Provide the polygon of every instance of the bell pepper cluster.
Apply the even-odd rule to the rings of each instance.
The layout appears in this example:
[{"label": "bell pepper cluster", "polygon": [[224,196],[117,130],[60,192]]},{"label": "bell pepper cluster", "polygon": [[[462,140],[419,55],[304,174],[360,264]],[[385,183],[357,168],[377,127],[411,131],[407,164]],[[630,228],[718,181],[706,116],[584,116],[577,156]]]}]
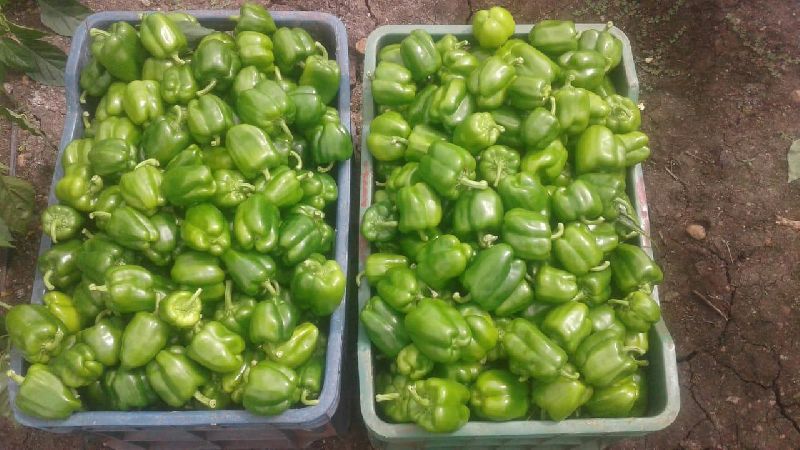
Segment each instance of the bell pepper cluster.
[{"label": "bell pepper cluster", "polygon": [[414,423],[431,432],[453,432],[469,421],[564,420],[573,417],[634,417],[647,414],[646,372],[649,329],[660,320],[660,307],[650,294],[663,277],[660,267],[634,241],[643,231],[626,192],[626,171],[649,156],[648,138],[640,130],[641,112],[633,100],[615,93],[611,74],[620,63],[622,44],[608,28],[577,33],[574,22],[547,20],[537,23],[525,39],[515,37],[515,21],[502,6],[475,13],[469,42],[448,34],[436,40],[424,30],[415,30],[398,43],[383,47],[369,82],[378,114],[365,128],[367,149],[375,162],[376,185],[372,203],[361,217],[361,235],[372,245],[360,281],[369,283],[372,296],[360,312],[360,320],[375,349],[377,406],[386,420],[396,423]]},{"label": "bell pepper cluster", "polygon": [[339,189],[329,170],[352,156],[352,141],[335,108],[329,106],[339,92],[340,66],[328,57],[327,49],[302,28],[277,27],[267,9],[246,2],[235,19],[235,31],[209,33],[192,49],[183,30],[186,26],[204,29],[187,13],[147,13],[138,27],[119,21],[106,30],[91,29],[91,56],[79,79],[87,111],[85,136],[70,143],[62,152],[63,175],[54,190],[60,203],[47,207],[42,216],[42,229],[54,243],[37,261],[47,290],[42,303],[12,306],[5,317],[11,342],[31,365],[24,374],[10,374],[21,386],[15,402],[22,412],[43,419],[65,419],[78,410],[203,409],[245,409],[256,415],[274,415],[296,406],[316,404],[323,382],[328,318],[342,302],[346,283],[344,271],[331,257],[334,229],[326,218],[335,207]]}]

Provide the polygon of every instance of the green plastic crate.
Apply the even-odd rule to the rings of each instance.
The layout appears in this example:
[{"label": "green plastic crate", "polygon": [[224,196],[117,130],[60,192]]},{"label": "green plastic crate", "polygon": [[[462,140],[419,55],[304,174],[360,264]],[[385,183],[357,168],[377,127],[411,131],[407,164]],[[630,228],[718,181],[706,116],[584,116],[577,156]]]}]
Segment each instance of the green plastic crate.
[{"label": "green plastic crate", "polygon": [[[447,434],[429,433],[413,424],[394,424],[384,421],[376,412],[372,347],[363,326],[360,322],[357,348],[361,409],[371,442],[376,447],[389,449],[454,448],[492,448],[505,449],[528,448],[601,448],[621,439],[635,437],[666,428],[676,419],[680,405],[675,345],[662,319],[651,332],[648,370],[649,392],[649,408],[646,417],[618,419],[571,419],[560,422],[544,421],[516,421],[497,423],[472,421],[456,432]],[[373,186],[373,161],[366,148],[366,139],[375,111],[368,74],[374,71],[379,50],[386,45],[399,42],[414,29],[423,28],[436,39],[450,32],[461,39],[471,38],[471,25],[390,25],[377,28],[368,38],[365,55],[363,85],[360,205],[361,215],[372,202]],[[612,28],[612,33],[620,39],[624,45],[622,63],[611,74],[618,92],[638,101],[639,88],[630,43],[626,35],[620,29]],[[649,218],[641,165],[637,165],[628,172],[628,192],[644,229],[650,235]],[[360,236],[359,243],[359,270],[364,271],[364,263],[370,252],[369,244]],[[365,283],[359,287],[359,311],[371,296],[370,287]],[[515,36],[526,40],[532,25],[517,25]],[[602,29],[606,24],[577,24],[577,30]],[[644,236],[639,239],[639,244],[652,255],[651,242]],[[658,301],[658,289],[653,294]]]}]

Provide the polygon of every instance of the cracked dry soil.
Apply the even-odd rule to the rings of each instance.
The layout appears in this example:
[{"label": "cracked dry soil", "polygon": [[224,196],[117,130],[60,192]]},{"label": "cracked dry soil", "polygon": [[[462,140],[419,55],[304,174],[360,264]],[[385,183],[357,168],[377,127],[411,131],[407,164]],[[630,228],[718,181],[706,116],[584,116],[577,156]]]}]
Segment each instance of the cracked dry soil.
[{"label": "cracked dry soil", "polygon": [[[613,20],[631,38],[642,88],[641,100],[646,106],[642,127],[650,136],[654,156],[645,165],[655,251],[667,277],[661,290],[664,316],[678,349],[682,409],[676,422],[664,431],[618,443],[616,448],[800,448],[800,330],[799,326],[800,238],[796,229],[776,224],[776,215],[800,220],[800,184],[786,184],[786,152],[792,140],[800,137],[800,53],[797,42],[800,19],[795,1],[678,0],[668,5],[652,0],[556,1],[513,0],[500,3],[510,9],[519,23],[531,23],[544,18],[569,18],[586,22]],[[289,0],[266,3],[272,9],[324,10],[342,18],[349,31],[353,96],[353,123],[358,134],[360,118],[362,54],[364,39],[376,26],[392,23],[449,24],[466,23],[476,10],[490,6],[488,1],[384,0]],[[42,138],[20,133],[19,174],[36,184],[38,211],[44,207],[63,121],[63,89],[39,86],[23,77],[11,76],[7,85],[19,108],[39,120],[45,134]],[[21,302],[29,298],[40,229],[35,225],[10,256],[4,301]],[[98,447],[103,443],[81,436],[58,436],[14,426],[7,420],[0,420],[0,449]],[[164,0],[84,0],[94,10],[137,9],[234,8],[239,1]],[[356,406],[352,413],[352,426],[346,435],[314,444],[314,448],[366,448],[369,444]],[[22,1],[8,8],[13,19],[41,28],[33,1]],[[695,240],[684,231],[689,224],[702,224],[707,234],[703,240]],[[1,123],[2,142],[10,142],[10,127]],[[0,161],[8,161],[8,145],[1,146]],[[69,40],[57,38],[56,42],[67,49]]]}]

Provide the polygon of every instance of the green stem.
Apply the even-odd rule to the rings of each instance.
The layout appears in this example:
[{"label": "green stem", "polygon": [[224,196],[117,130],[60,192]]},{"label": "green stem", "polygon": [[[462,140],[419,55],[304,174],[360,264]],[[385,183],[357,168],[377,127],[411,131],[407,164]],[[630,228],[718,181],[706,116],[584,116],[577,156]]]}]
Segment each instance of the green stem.
[{"label": "green stem", "polygon": [[196,391],[193,395],[193,396],[197,401],[211,409],[217,408],[216,407],[216,403],[217,403],[215,399],[212,399],[206,396],[199,391]]},{"label": "green stem", "polygon": [[602,223],[605,222],[605,218],[601,216],[595,219],[591,219],[591,220],[581,216],[580,221],[583,223],[587,225],[597,225]]},{"label": "green stem", "polygon": [[210,146],[215,147],[219,146],[221,142],[221,138],[218,134],[216,137],[215,135],[210,143]]},{"label": "green stem", "polygon": [[610,262],[606,259],[603,263],[597,266],[590,269],[591,272],[599,272],[603,271],[609,267],[610,266]]},{"label": "green stem", "polygon": [[557,231],[551,235],[551,240],[556,240],[562,237],[564,233],[564,224],[562,223],[558,223],[557,227]]},{"label": "green stem", "polygon": [[106,309],[102,311],[95,317],[95,324],[99,323],[99,321],[108,316],[112,315],[111,311],[107,309]]},{"label": "green stem", "polygon": [[271,178],[271,174],[269,170],[269,168],[266,168],[262,170],[262,173],[265,178],[265,181],[269,181]]},{"label": "green stem", "polygon": [[300,170],[303,168],[303,164],[302,157],[296,151],[292,150],[289,153],[289,158],[294,157],[297,162],[297,166],[296,164],[295,170]]},{"label": "green stem", "polygon": [[79,101],[81,104],[85,104],[86,103],[87,91],[83,91],[80,96]]},{"label": "green stem", "polygon": [[472,180],[464,176],[459,179],[458,183],[463,186],[473,189],[483,190],[488,188],[488,183],[484,180],[478,181]]},{"label": "green stem", "polygon": [[418,234],[421,241],[423,242],[427,242],[429,239],[429,237],[422,231],[424,230],[418,230]]},{"label": "green stem", "polygon": [[88,239],[90,239],[94,237],[94,234],[86,228],[84,228],[81,230],[81,234],[83,234]]},{"label": "green stem", "polygon": [[8,370],[6,373],[9,379],[20,385],[24,382],[25,378],[21,376],[12,370]]},{"label": "green stem", "polygon": [[273,284],[272,285],[272,280],[269,280],[265,281],[263,286],[270,295],[272,297],[277,297],[278,293]]},{"label": "green stem", "polygon": [[181,58],[180,57],[177,53],[175,53],[171,55],[172,60],[176,62],[179,65],[183,65],[187,62]]},{"label": "green stem", "polygon": [[362,281],[365,275],[365,272],[363,271],[361,272],[359,272],[356,277],[356,285],[360,287]]},{"label": "green stem", "polygon": [[397,136],[396,136],[392,138],[392,144],[397,144],[406,145],[408,144],[408,140],[405,138]]},{"label": "green stem", "polygon": [[159,167],[160,164],[158,160],[153,158],[151,158],[142,161],[135,166],[134,170],[139,168],[145,166],[149,165],[155,167]]},{"label": "green stem", "polygon": [[498,236],[490,234],[486,234],[484,235],[479,237],[478,242],[478,243],[481,248],[487,248],[492,246],[494,242],[498,240],[499,238]]},{"label": "green stem", "polygon": [[107,31],[96,28],[92,28],[89,32],[90,36],[95,37],[93,36],[101,35],[105,37],[109,37],[112,34]]},{"label": "green stem", "polygon": [[301,395],[301,403],[308,406],[313,406],[319,404],[319,399],[308,399],[308,392],[304,390]]},{"label": "green stem", "polygon": [[636,365],[640,367],[645,367],[649,366],[649,361],[645,360],[635,360]]},{"label": "green stem", "polygon": [[43,281],[45,286],[48,290],[54,290],[55,286],[51,283],[50,279],[52,276],[53,270],[49,270],[44,273],[43,277]]},{"label": "green stem", "polygon": [[213,79],[208,85],[202,89],[196,92],[197,97],[207,94],[213,90],[217,83],[217,79]]},{"label": "green stem", "polygon": [[396,400],[401,397],[399,393],[390,393],[388,394],[379,394],[375,396],[375,401],[378,402],[392,401]]},{"label": "green stem", "polygon": [[56,230],[56,224],[54,219],[50,224],[49,231],[51,238],[51,239],[53,243],[57,243]]},{"label": "green stem", "polygon": [[276,66],[274,66],[274,71],[275,77],[277,81],[282,81],[283,79],[280,69]]},{"label": "green stem", "polygon": [[90,213],[89,214],[90,219],[94,219],[98,217],[103,218],[108,218],[112,215],[111,214],[110,212],[98,210],[99,211],[94,211]]},{"label": "green stem", "polygon": [[573,380],[577,380],[580,376],[580,374],[574,371],[567,370],[566,368],[562,368],[560,371],[560,375],[563,377]]},{"label": "green stem", "polygon": [[422,397],[417,393],[415,386],[411,385],[410,384],[407,388],[407,389],[412,398],[417,402],[423,406],[426,407],[430,406],[430,400]]},{"label": "green stem", "polygon": [[607,301],[609,302],[608,303],[621,305],[622,306],[626,306],[626,308],[629,304],[629,302],[625,300],[617,299],[611,299]]},{"label": "green stem", "polygon": [[88,286],[88,290],[92,291],[107,292],[109,288],[105,285],[96,285],[93,283]]},{"label": "green stem", "polygon": [[278,125],[287,136],[288,136],[290,141],[293,141],[293,135],[291,131],[285,121],[285,120],[282,119],[278,121]]},{"label": "green stem", "polygon": [[328,59],[328,52],[324,45],[317,41],[315,41],[315,46],[322,54],[323,58]]},{"label": "green stem", "polygon": [[224,296],[225,308],[226,311],[229,311],[233,309],[232,293],[232,288],[233,288],[231,279],[225,282],[225,292]]},{"label": "green stem", "polygon": [[88,112],[84,111],[82,114],[82,119],[85,130],[84,131],[88,130],[91,126],[90,115]]},{"label": "green stem", "polygon": [[319,166],[317,169],[318,172],[326,173],[330,171],[333,167],[334,166],[334,162],[332,160],[331,162],[324,166]]}]

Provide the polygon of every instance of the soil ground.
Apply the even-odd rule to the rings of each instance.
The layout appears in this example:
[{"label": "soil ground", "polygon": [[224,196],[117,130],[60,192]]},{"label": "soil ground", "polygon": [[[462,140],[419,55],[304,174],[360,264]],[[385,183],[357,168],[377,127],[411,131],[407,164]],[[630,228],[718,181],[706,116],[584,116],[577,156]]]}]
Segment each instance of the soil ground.
[{"label": "soil ground", "polygon": [[[797,325],[800,314],[800,230],[777,222],[777,216],[800,220],[800,184],[787,184],[786,152],[793,139],[800,138],[800,19],[796,1],[694,0],[663,2],[648,0],[515,0],[505,3],[519,23],[532,23],[545,18],[570,18],[585,22],[612,21],[630,36],[642,86],[643,128],[650,136],[654,156],[644,166],[656,255],[666,274],[661,296],[665,319],[678,348],[682,409],[676,422],[664,431],[618,444],[619,448],[800,448],[800,330]],[[366,36],[378,25],[412,23],[462,24],[469,20],[474,11],[491,5],[485,1],[389,0],[289,0],[267,4],[271,8],[327,11],[344,19],[349,32],[355,128],[360,124],[361,58]],[[19,132],[18,173],[36,184],[38,210],[45,202],[63,123],[64,89],[40,86],[24,77],[10,76],[5,86],[20,109],[38,120],[44,133],[42,138]],[[28,300],[40,230],[37,225],[10,255],[3,301],[16,302]],[[0,448],[17,449],[95,448],[101,443],[80,436],[58,436],[14,426],[7,420],[0,420]],[[84,0],[94,10],[137,9],[234,8],[239,1],[163,0]],[[348,434],[316,444],[320,448],[364,448],[369,445],[356,407]],[[37,7],[31,2],[12,2],[6,9],[10,16],[24,23],[40,27]],[[692,239],[685,229],[693,223],[705,227],[705,239]],[[1,124],[0,142],[10,142],[9,124]],[[0,162],[8,159],[8,145],[0,148]],[[55,38],[66,49],[68,39]]]}]

